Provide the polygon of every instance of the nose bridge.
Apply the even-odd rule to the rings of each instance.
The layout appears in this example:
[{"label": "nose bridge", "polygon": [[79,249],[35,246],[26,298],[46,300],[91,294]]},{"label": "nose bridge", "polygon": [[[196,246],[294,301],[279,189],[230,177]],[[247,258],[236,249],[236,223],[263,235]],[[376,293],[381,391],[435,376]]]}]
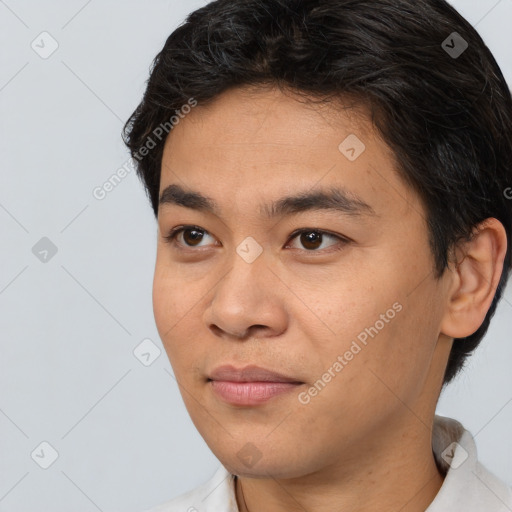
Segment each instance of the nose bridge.
[{"label": "nose bridge", "polygon": [[268,279],[273,275],[268,267],[269,263],[266,253],[261,245],[253,238],[249,236],[243,239],[235,248],[234,253],[230,259],[230,268],[214,288],[213,297],[205,313],[206,324],[211,328],[212,324],[229,333],[245,333],[250,327],[255,325],[267,327],[273,331],[283,328],[285,315],[276,293],[277,288]]},{"label": "nose bridge", "polygon": [[253,237],[250,236],[243,239],[244,240],[234,247],[234,252],[229,260],[230,268],[218,285],[215,295],[216,300],[223,300],[237,304],[241,307],[252,302],[256,302],[264,295],[269,298],[268,294],[264,293],[266,287],[264,282],[269,272],[266,254],[263,248]]}]

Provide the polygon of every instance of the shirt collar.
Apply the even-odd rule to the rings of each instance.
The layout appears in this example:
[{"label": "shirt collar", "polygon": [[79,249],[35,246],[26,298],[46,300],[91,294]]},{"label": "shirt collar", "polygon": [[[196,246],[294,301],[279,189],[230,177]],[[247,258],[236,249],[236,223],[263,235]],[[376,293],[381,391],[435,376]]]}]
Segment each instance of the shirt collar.
[{"label": "shirt collar", "polygon": [[433,453],[440,471],[446,475],[443,484],[435,498],[425,512],[461,511],[470,512],[512,512],[512,490],[479,462],[476,445],[472,434],[463,427],[461,423],[453,419],[437,415],[434,419],[434,426],[432,440]]},{"label": "shirt collar", "polygon": [[[437,495],[425,512],[463,511],[468,512],[512,512],[512,490],[478,462],[476,445],[473,436],[456,420],[435,414],[433,425],[432,440],[433,453],[438,468],[445,476],[444,481]],[[210,480],[196,489],[193,495],[195,499],[200,498],[200,510],[207,512],[239,512],[235,496],[235,478],[222,464]]]}]

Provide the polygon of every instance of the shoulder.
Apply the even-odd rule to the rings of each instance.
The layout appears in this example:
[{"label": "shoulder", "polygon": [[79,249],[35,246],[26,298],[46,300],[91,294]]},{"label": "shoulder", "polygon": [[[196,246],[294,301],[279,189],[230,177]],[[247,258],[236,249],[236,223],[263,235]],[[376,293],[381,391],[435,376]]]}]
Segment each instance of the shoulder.
[{"label": "shoulder", "polygon": [[445,475],[443,484],[438,494],[427,511],[432,512],[441,512],[446,510],[472,512],[510,512],[512,508],[512,490],[507,484],[488,469],[478,459],[477,449],[473,435],[454,419],[443,417],[436,415],[434,424],[433,437],[433,450],[437,465]]},{"label": "shoulder", "polygon": [[228,472],[226,468],[221,465],[210,479],[193,489],[178,496],[171,500],[143,512],[238,512],[234,490],[234,476]]},{"label": "shoulder", "polygon": [[475,495],[475,500],[478,501],[485,510],[500,512],[510,512],[512,509],[512,488],[482,464],[477,462],[474,472],[473,488],[476,489],[477,498]]}]

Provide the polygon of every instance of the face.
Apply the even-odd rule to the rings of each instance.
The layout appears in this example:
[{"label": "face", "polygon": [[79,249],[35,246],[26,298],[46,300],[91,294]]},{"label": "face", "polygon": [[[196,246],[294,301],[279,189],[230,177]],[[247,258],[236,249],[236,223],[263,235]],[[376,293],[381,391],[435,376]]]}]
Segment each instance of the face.
[{"label": "face", "polygon": [[[399,179],[391,150],[381,141],[362,109],[356,106],[310,105],[276,89],[237,88],[224,93],[208,106],[197,106],[176,125],[167,139],[163,156],[160,192],[164,199],[159,209],[157,256],[153,287],[153,304],[156,323],[191,419],[213,452],[230,471],[242,476],[290,478],[336,468],[343,461],[355,460],[372,440],[382,440],[401,424],[417,430],[423,427],[419,419],[434,411],[449,347],[438,342],[447,284],[434,276],[424,209],[418,197]],[[216,369],[227,364],[237,370],[254,365],[289,378],[250,373],[214,375]],[[284,197],[325,193],[312,199],[280,201]],[[171,239],[165,239],[174,228],[184,228]],[[182,192],[193,192],[208,198],[201,200]]]}]

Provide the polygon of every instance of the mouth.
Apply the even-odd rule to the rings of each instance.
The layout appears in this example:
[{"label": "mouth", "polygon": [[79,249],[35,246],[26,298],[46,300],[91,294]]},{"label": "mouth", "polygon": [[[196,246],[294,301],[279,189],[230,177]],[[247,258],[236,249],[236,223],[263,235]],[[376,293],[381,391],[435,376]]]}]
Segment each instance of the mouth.
[{"label": "mouth", "polygon": [[263,403],[273,398],[290,392],[305,383],[295,378],[253,365],[238,369],[230,365],[224,365],[217,368],[210,373],[208,380],[209,384],[215,395],[224,401],[234,405],[242,405],[249,406]]},{"label": "mouth", "polygon": [[258,382],[281,383],[304,383],[295,378],[266,369],[255,365],[251,365],[238,369],[231,365],[223,365],[214,369],[209,376],[209,380],[218,381],[245,382]]}]

